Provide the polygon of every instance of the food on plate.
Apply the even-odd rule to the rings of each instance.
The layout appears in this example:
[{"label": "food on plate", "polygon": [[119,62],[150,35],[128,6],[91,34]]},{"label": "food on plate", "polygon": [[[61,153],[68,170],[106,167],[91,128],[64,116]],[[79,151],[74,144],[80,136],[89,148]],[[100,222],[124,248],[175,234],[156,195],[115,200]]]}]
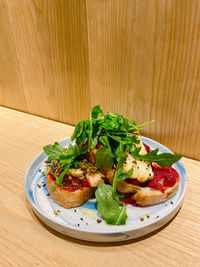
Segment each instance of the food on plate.
[{"label": "food on plate", "polygon": [[117,113],[110,113],[104,114],[99,105],[93,108],[89,119],[80,121],[76,126],[71,139],[74,143],[65,148],[56,142],[52,145],[45,146],[44,150],[48,157],[47,162],[51,164],[51,169],[46,176],[46,182],[47,188],[53,200],[65,208],[72,208],[83,204],[95,195],[98,205],[98,210],[105,221],[109,224],[126,224],[126,208],[125,204],[132,204],[142,206],[153,205],[165,201],[177,191],[180,179],[178,173],[171,165],[181,159],[182,155],[167,153],[158,153],[158,148],[153,150],[143,143],[139,132],[148,122],[137,126],[134,121],[128,119]]}]

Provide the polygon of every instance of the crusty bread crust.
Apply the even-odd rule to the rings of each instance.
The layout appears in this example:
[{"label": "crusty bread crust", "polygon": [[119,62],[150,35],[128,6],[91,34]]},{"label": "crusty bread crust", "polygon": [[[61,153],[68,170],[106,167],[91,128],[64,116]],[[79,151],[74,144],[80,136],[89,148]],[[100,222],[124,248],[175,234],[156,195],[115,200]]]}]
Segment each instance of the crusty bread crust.
[{"label": "crusty bread crust", "polygon": [[[160,190],[158,190],[148,187],[142,187],[136,186],[126,182],[127,181],[120,181],[117,185],[117,190],[122,193],[135,193],[133,197],[138,205],[143,206],[154,205],[165,201],[174,195],[178,189],[179,181],[180,183],[180,178],[178,178],[178,179],[174,186],[172,187],[168,187],[163,194]],[[112,169],[107,169],[105,173],[105,176],[111,185],[113,183],[114,175],[114,173]]]},{"label": "crusty bread crust", "polygon": [[155,205],[156,204],[161,203],[165,201],[174,195],[178,189],[178,185],[179,185],[180,180],[179,178],[173,187],[168,187],[163,194],[161,191],[153,189],[154,188],[144,187],[140,187],[140,188],[134,196],[134,198],[137,204],[141,206]]},{"label": "crusty bread crust", "polygon": [[46,179],[46,185],[47,189],[50,194],[51,198],[57,203],[65,208],[72,208],[83,205],[85,202],[89,200],[93,193],[93,188],[89,187],[85,187],[81,190],[77,190],[73,192],[70,192],[66,190],[61,188],[60,186],[56,185],[56,188],[53,190],[50,189],[51,184],[55,182],[51,175],[47,174]]}]

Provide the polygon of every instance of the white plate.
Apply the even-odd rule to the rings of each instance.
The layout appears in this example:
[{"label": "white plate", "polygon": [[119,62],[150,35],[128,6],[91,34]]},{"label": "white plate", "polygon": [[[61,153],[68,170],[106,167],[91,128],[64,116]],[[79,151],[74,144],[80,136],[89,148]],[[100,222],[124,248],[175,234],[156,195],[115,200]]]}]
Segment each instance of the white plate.
[{"label": "white plate", "polygon": [[[170,199],[163,203],[148,207],[133,207],[129,205],[127,207],[127,213],[128,217],[126,225],[107,225],[102,219],[102,223],[97,223],[97,219],[102,217],[97,210],[97,204],[95,199],[89,201],[80,207],[69,209],[65,209],[54,202],[48,194],[45,184],[45,175],[41,173],[46,171],[46,165],[44,162],[47,158],[45,153],[41,152],[31,163],[25,175],[25,191],[28,199],[34,211],[41,220],[46,224],[59,232],[72,237],[88,241],[103,242],[113,242],[126,240],[136,238],[152,232],[167,223],[173,218],[180,208],[186,191],[187,181],[186,171],[183,165],[180,161],[174,164],[173,166],[179,174],[180,178],[180,183],[177,193]],[[171,151],[159,143],[148,138],[142,137],[142,141],[154,149],[158,147],[160,152],[171,152]],[[59,142],[62,145],[66,147],[70,144],[70,137]],[[83,214],[86,209],[92,210],[92,217]],[[59,210],[58,215],[53,212]],[[139,220],[143,217],[143,221]]]}]

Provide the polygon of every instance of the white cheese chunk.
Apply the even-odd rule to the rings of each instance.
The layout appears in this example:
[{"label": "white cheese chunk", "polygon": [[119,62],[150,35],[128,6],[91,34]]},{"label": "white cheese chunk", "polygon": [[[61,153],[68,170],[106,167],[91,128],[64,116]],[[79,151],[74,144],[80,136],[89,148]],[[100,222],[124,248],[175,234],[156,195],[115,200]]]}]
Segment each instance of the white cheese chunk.
[{"label": "white cheese chunk", "polygon": [[97,173],[95,174],[86,174],[87,181],[90,185],[92,187],[97,187],[100,181],[103,181],[102,177],[103,176]]},{"label": "white cheese chunk", "polygon": [[[153,172],[150,163],[143,160],[138,160],[134,158],[131,154],[128,154],[127,158],[123,165],[123,173],[124,173],[128,172],[132,167],[133,169],[133,174],[128,178],[136,179],[140,182],[146,182],[147,180],[151,180],[153,177]],[[138,138],[140,141],[140,143],[135,145],[137,147],[141,147],[141,151],[140,152],[141,155],[147,154],[147,153],[143,144],[139,137]]]}]

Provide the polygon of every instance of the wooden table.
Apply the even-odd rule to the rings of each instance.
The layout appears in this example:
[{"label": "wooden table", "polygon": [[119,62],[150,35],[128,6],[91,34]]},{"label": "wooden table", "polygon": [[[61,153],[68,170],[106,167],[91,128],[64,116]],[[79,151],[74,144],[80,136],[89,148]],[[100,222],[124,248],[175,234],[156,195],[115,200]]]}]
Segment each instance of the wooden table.
[{"label": "wooden table", "polygon": [[1,213],[0,222],[0,266],[7,266],[102,266],[194,266],[200,266],[200,162],[195,161],[187,158],[182,159],[188,175],[188,188],[184,203],[180,211],[174,219],[170,223],[155,234],[132,241],[121,243],[101,244],[82,241],[71,238],[58,233],[45,225],[35,216],[26,198],[24,190],[24,178],[25,172],[29,164],[38,153],[42,151],[43,146],[71,135],[73,131],[73,127],[45,119],[1,107],[0,110],[0,156],[1,172],[0,195],[0,209]]}]

